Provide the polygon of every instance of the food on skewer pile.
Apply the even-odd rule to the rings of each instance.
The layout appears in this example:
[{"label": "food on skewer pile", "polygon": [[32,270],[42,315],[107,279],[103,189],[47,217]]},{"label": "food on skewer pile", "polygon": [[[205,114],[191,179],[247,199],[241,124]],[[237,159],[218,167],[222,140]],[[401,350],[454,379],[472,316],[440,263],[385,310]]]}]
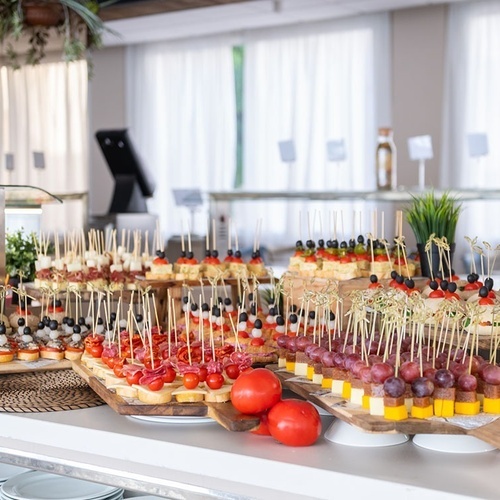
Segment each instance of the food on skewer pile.
[{"label": "food on skewer pile", "polygon": [[[482,411],[486,413],[498,413],[500,409],[500,368],[497,364],[496,353],[500,343],[500,322],[495,321],[500,309],[491,278],[486,278],[477,295],[463,300],[452,273],[446,275],[445,268],[449,269],[449,247],[445,240],[433,237],[433,243],[442,249],[441,256],[446,266],[441,266],[440,276],[432,276],[422,294],[404,281],[394,279],[383,287],[375,277],[366,290],[356,290],[350,293],[351,308],[346,312],[347,326],[337,322],[330,325],[316,321],[312,328],[306,318],[325,317],[342,318],[342,297],[338,297],[338,289],[305,291],[299,309],[289,309],[287,332],[277,337],[280,366],[295,374],[304,376],[375,415],[393,420],[436,416],[449,417],[455,414],[475,415]],[[491,358],[485,359],[478,354],[479,337],[489,339]],[[488,265],[487,275],[493,274],[493,266]],[[485,243],[487,250],[493,250]]]},{"label": "food on skewer pile", "polygon": [[[370,276],[374,274],[380,279],[389,279],[393,270],[405,278],[410,278],[416,275],[418,270],[418,262],[408,257],[402,233],[402,212],[398,211],[396,219],[396,235],[393,248],[389,248],[389,243],[384,238],[384,216],[382,212],[382,226],[381,237],[377,239],[377,215],[376,210],[373,215],[372,227],[373,231],[367,240],[361,233],[355,240],[354,229],[349,241],[343,240],[339,242],[337,235],[337,215],[334,211],[333,220],[333,237],[325,242],[323,238],[318,240],[318,249],[309,230],[309,237],[304,247],[303,240],[297,240],[295,253],[290,259],[288,270],[302,277],[316,277],[341,281]],[[343,228],[343,216],[341,212],[341,223]]]}]

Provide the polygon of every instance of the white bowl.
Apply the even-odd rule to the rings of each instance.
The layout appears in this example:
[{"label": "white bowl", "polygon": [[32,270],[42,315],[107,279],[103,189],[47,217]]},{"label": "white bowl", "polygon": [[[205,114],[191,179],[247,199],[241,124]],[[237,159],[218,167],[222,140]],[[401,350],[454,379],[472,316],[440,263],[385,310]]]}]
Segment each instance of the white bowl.
[{"label": "white bowl", "polygon": [[447,453],[480,453],[495,450],[497,449],[495,447],[479,439],[472,436],[463,435],[429,434],[418,434],[413,437],[413,443],[418,446],[429,450]]},{"label": "white bowl", "polygon": [[325,433],[325,438],[330,441],[339,444],[356,447],[384,447],[402,444],[409,440],[408,435],[397,433],[372,433],[366,432],[341,420],[336,419]]}]

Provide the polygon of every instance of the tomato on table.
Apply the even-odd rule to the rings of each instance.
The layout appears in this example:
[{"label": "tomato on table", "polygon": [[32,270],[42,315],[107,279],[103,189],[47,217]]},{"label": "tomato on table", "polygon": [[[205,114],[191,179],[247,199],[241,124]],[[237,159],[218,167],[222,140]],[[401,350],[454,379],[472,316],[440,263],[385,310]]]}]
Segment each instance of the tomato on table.
[{"label": "tomato on table", "polygon": [[286,399],[279,402],[272,407],[268,414],[268,423],[269,431],[272,437],[283,444],[290,446],[308,446],[313,444],[317,440],[321,433],[321,419],[317,410],[310,402],[296,399]]}]

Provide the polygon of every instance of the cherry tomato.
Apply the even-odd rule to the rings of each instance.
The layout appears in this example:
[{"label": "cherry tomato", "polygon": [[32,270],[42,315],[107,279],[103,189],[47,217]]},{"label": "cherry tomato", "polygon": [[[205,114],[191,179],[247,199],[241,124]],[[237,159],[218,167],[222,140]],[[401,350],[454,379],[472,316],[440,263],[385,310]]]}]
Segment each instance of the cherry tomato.
[{"label": "cherry tomato", "polygon": [[281,398],[282,389],[280,380],[274,373],[264,368],[256,368],[239,376],[234,383],[231,390],[231,400],[234,407],[242,413],[249,414],[259,414],[274,406]]},{"label": "cherry tomato", "polygon": [[229,378],[233,380],[237,379],[240,374],[240,372],[239,367],[235,364],[228,364],[225,368],[226,373]]},{"label": "cherry tomato", "polygon": [[150,369],[158,368],[161,364],[162,359],[154,357],[154,364],[153,362],[150,356],[151,355],[146,355],[143,360],[143,365],[144,363],[145,368]]},{"label": "cherry tomato", "polygon": [[115,362],[113,369],[113,371],[116,377],[123,378],[125,378],[125,375],[123,373],[123,369],[124,361],[126,361],[122,358],[121,360]]},{"label": "cherry tomato", "polygon": [[207,376],[206,380],[206,384],[207,384],[209,388],[214,390],[219,389],[223,386],[224,382],[224,378],[222,374],[218,373],[212,373]]},{"label": "cherry tomato", "polygon": [[198,373],[200,382],[205,382],[206,379],[208,374],[207,369],[205,366],[201,366]]},{"label": "cherry tomato", "polygon": [[239,331],[238,333],[238,337],[241,338],[249,338],[249,336],[248,332],[244,331]]},{"label": "cherry tomato", "polygon": [[270,409],[268,416],[268,423],[269,431],[272,437],[283,444],[290,446],[309,446],[316,442],[321,433],[321,420],[318,411],[310,402],[296,399],[287,399],[279,402]]},{"label": "cherry tomato", "polygon": [[183,379],[183,384],[186,389],[193,389],[197,387],[199,383],[199,378],[198,374],[189,372],[184,374]]},{"label": "cherry tomato", "polygon": [[162,378],[161,377],[153,379],[148,385],[148,388],[153,391],[158,391],[162,389],[164,385],[164,382]]},{"label": "cherry tomato", "polygon": [[260,337],[256,337],[258,338],[253,338],[250,343],[250,345],[255,346],[260,346],[264,345],[265,341]]},{"label": "cherry tomato", "polygon": [[162,378],[165,383],[171,383],[175,380],[176,376],[176,371],[171,367],[166,367],[166,371]]},{"label": "cherry tomato", "polygon": [[252,433],[258,435],[264,435],[269,436],[271,435],[269,430],[268,421],[268,412],[264,412],[259,416],[260,418],[260,422],[258,426],[250,431]]},{"label": "cherry tomato", "polygon": [[143,375],[143,371],[139,370],[134,373],[127,373],[126,378],[128,384],[131,385],[135,385],[139,384],[139,380]]},{"label": "cherry tomato", "polygon": [[92,344],[88,349],[92,357],[96,358],[100,358],[102,354],[103,350],[103,348],[102,344]]}]

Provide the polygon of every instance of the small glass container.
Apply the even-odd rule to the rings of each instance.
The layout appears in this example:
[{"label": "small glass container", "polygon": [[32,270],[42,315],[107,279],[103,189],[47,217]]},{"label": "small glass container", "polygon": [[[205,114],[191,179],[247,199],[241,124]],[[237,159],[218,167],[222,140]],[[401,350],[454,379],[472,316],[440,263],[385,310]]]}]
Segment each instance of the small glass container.
[{"label": "small glass container", "polygon": [[378,143],[376,151],[376,166],[377,188],[380,190],[388,190],[395,189],[397,184],[396,179],[396,147],[393,140],[393,133],[391,128],[385,127],[381,127],[378,131]]}]

